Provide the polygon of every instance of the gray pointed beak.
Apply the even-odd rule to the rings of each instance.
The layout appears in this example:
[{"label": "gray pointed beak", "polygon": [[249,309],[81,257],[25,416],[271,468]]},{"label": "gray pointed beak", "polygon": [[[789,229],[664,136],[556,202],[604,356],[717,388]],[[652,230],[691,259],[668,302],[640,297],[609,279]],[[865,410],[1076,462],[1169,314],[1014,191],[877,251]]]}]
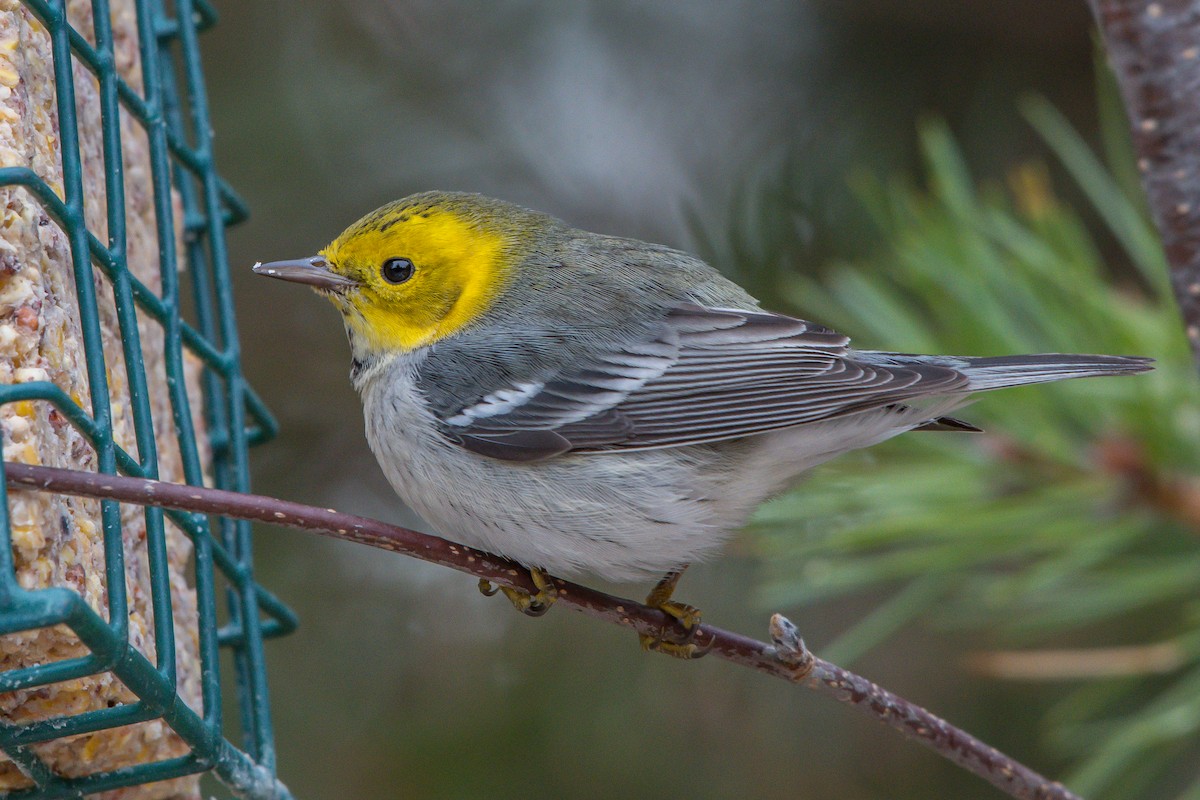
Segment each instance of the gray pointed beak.
[{"label": "gray pointed beak", "polygon": [[356,281],[329,270],[325,258],[320,255],[308,258],[255,264],[251,270],[256,274],[311,286],[319,290],[336,291],[359,285]]}]

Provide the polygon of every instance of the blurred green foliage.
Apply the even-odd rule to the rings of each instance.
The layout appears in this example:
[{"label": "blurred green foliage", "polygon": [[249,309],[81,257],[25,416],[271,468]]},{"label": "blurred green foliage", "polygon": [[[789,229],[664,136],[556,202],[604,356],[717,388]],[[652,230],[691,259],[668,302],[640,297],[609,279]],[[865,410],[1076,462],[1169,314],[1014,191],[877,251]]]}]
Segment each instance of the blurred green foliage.
[{"label": "blurred green foliage", "polygon": [[[1041,659],[1060,694],[1047,715],[1049,744],[1074,765],[1065,782],[1083,795],[1117,799],[1188,786],[1185,796],[1200,797],[1197,733],[1200,729],[1200,415],[1197,388],[1157,236],[1139,203],[1118,103],[1101,103],[1107,166],[1047,102],[1030,98],[1022,110],[1114,239],[1126,270],[1114,277],[1080,214],[1056,197],[1047,168],[1033,163],[1013,168],[1006,185],[976,184],[945,125],[932,121],[921,127],[926,185],[860,176],[855,183],[884,244],[874,256],[804,277],[779,271],[777,262],[805,246],[801,237],[779,227],[804,201],[777,187],[761,194],[757,229],[737,231],[727,242],[762,288],[781,293],[800,314],[856,334],[856,346],[891,350],[980,355],[1050,351],[1153,355],[1158,369],[1149,375],[1029,387],[987,396],[963,415],[989,430],[985,435],[912,434],[830,464],[794,492],[762,508],[755,521],[756,545],[770,572],[761,599],[772,609],[886,587],[893,595],[819,654],[839,663],[852,662],[917,618],[999,648],[1055,647]],[[742,242],[775,242],[754,251]]]}]

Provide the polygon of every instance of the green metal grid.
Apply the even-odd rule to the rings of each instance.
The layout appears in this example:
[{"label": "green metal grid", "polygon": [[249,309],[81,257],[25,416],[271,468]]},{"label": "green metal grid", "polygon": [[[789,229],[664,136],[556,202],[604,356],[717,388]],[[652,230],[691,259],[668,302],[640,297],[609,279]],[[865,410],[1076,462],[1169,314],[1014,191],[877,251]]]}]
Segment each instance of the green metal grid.
[{"label": "green metal grid", "polygon": [[[245,206],[215,172],[197,33],[215,22],[217,15],[206,0],[173,0],[171,14],[161,0],[135,0],[143,83],[140,92],[116,75],[109,0],[93,0],[94,46],[67,21],[64,0],[22,0],[46,28],[51,38],[62,154],[63,200],[29,168],[0,168],[0,185],[25,186],[65,231],[70,244],[92,406],[89,413],[48,381],[0,386],[0,404],[30,400],[49,401],[94,445],[100,472],[157,478],[157,460],[136,317],[137,309],[163,326],[173,420],[188,484],[202,485],[203,475],[184,379],[184,348],[203,361],[205,413],[217,487],[248,491],[248,446],[274,435],[274,419],[242,376],[224,236],[225,227],[246,218]],[[277,778],[261,641],[291,631],[297,623],[292,612],[253,580],[249,524],[221,519],[213,530],[206,516],[145,508],[157,661],[152,663],[129,643],[119,505],[109,500],[101,504],[108,593],[108,624],[69,588],[23,590],[15,580],[7,503],[0,503],[0,635],[65,623],[91,651],[86,656],[0,673],[0,693],[112,671],[138,698],[137,702],[23,725],[0,725],[0,747],[35,783],[35,788],[9,793],[8,798],[72,797],[212,770],[240,797],[290,798]],[[189,755],[73,779],[58,776],[36,756],[30,744],[158,718],[163,719],[191,748]],[[130,274],[125,265],[125,213],[119,121],[121,108],[141,124],[149,143],[162,289],[158,296]],[[195,587],[198,608],[203,712],[197,715],[177,694],[174,636],[167,568],[164,515],[185,531],[194,543]],[[88,231],[84,217],[82,168],[71,61],[74,56],[98,80],[102,119],[83,122],[101,125],[109,235],[107,246]],[[93,269],[106,276],[114,294],[133,413],[138,460],[114,444]],[[242,735],[241,750],[223,734],[219,657],[222,645],[233,652]],[[172,186],[182,198],[185,251],[197,325],[182,321],[171,193]],[[218,626],[216,571],[229,583],[224,598],[229,623]]]}]

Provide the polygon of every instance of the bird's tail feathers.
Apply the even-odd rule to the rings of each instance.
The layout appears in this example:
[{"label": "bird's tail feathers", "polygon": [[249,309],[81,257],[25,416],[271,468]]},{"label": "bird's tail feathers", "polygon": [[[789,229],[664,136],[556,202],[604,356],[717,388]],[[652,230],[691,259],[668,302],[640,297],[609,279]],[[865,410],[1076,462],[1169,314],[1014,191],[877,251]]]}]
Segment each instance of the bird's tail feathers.
[{"label": "bird's tail feathers", "polygon": [[984,391],[1022,385],[1078,378],[1142,373],[1153,369],[1153,359],[1141,357],[1059,354],[1038,354],[1034,355],[962,358],[964,364],[956,367],[969,378],[968,391]]}]

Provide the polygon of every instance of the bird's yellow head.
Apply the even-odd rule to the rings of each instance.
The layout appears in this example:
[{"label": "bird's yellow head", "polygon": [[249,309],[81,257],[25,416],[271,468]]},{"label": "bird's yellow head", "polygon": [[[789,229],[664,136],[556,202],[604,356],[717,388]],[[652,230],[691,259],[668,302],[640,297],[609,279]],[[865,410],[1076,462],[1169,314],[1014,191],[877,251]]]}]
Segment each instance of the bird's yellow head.
[{"label": "bird's yellow head", "polygon": [[341,309],[354,349],[369,352],[405,352],[426,346],[452,334],[479,318],[509,286],[531,230],[526,216],[551,220],[543,215],[477,195],[428,192],[385,205],[351,225],[315,258],[255,265],[255,273],[310,285]]}]

